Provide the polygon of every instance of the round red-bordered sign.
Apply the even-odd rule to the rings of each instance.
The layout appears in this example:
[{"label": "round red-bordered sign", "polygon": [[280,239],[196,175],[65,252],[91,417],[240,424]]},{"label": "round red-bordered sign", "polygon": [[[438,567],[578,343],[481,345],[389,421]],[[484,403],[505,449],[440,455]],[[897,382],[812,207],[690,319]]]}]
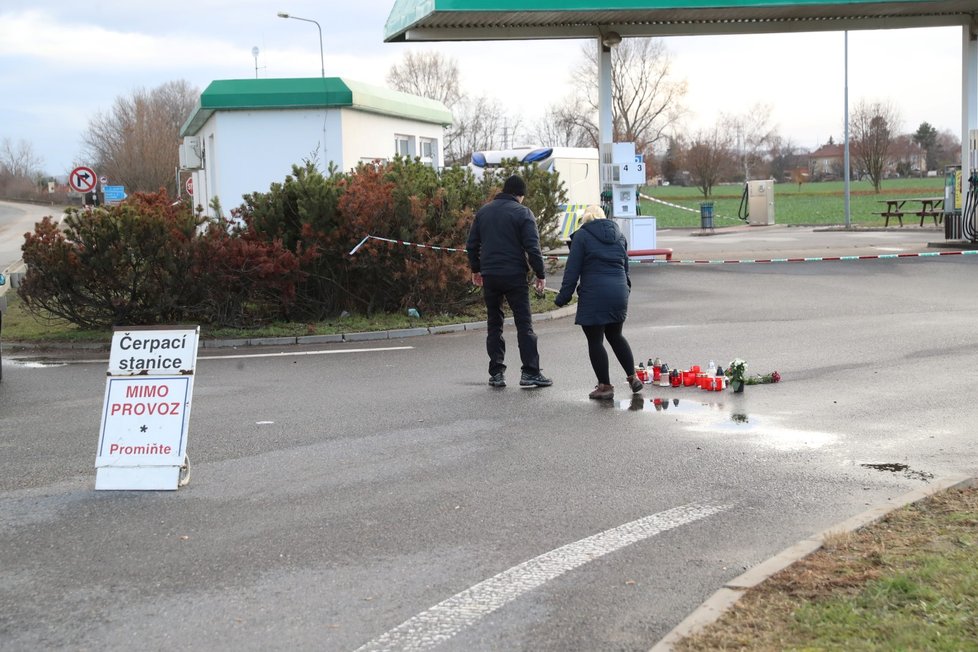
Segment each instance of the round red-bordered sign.
[{"label": "round red-bordered sign", "polygon": [[186,180],[186,184],[185,185],[187,193],[192,196],[194,193],[193,182],[193,178],[191,177]]},{"label": "round red-bordered sign", "polygon": [[74,191],[85,193],[92,191],[95,187],[98,179],[93,169],[85,166],[79,166],[72,170],[68,178],[69,185]]}]

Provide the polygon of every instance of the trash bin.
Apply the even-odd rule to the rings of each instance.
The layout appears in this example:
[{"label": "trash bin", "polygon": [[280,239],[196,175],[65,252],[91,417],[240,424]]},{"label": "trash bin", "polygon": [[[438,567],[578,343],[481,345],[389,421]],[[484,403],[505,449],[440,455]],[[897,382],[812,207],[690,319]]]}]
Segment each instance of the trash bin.
[{"label": "trash bin", "polygon": [[701,229],[714,229],[713,218],[714,202],[700,202]]}]

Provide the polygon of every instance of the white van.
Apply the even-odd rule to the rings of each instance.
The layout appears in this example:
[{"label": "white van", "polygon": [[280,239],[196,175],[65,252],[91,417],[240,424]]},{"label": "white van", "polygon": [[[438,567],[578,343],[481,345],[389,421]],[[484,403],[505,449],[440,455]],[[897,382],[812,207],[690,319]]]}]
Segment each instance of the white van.
[{"label": "white van", "polygon": [[564,207],[564,214],[560,221],[560,237],[566,241],[577,227],[577,219],[587,205],[600,204],[600,182],[599,153],[597,148],[553,147],[520,147],[506,150],[491,150],[474,152],[469,166],[477,177],[481,177],[484,171],[499,168],[504,160],[515,159],[522,164],[534,164],[550,172],[557,172],[567,192],[567,203]]}]

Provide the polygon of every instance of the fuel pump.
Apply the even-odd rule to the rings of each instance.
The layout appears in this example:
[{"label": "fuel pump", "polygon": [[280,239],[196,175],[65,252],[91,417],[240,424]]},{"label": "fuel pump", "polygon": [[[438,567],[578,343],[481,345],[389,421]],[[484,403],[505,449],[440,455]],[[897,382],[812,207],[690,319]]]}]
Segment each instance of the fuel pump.
[{"label": "fuel pump", "polygon": [[968,185],[967,194],[963,197],[961,222],[963,236],[971,242],[978,241],[978,223],[976,223],[976,206],[978,206],[978,150],[978,130],[971,130],[969,134],[970,146]]},{"label": "fuel pump", "polygon": [[971,242],[978,242],[978,220],[975,213],[978,208],[978,130],[971,130],[970,135],[971,146],[968,175],[964,175],[960,166],[950,166],[945,169],[944,220],[946,239],[965,239]]},{"label": "fuel pump", "polygon": [[738,210],[738,217],[752,226],[761,225],[775,225],[774,196],[774,179],[746,181]]},{"label": "fuel pump", "polygon": [[970,242],[974,242],[978,241],[978,224],[976,224],[976,205],[978,205],[978,170],[973,166],[970,174],[968,178],[968,188],[967,192],[963,197],[963,201],[961,213],[962,236]]},{"label": "fuel pump", "polygon": [[749,208],[748,196],[749,184],[745,182],[744,187],[737,214],[738,218],[745,222],[748,222],[750,213]]}]

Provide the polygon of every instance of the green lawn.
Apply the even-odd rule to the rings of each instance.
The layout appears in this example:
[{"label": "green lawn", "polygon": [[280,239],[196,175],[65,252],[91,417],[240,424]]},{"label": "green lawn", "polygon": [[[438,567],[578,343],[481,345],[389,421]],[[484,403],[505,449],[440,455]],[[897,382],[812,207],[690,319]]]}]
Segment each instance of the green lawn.
[{"label": "green lawn", "polygon": [[[791,183],[775,183],[774,205],[775,222],[779,224],[808,225],[845,225],[844,182],[832,182],[795,184]],[[876,194],[871,184],[865,181],[850,183],[850,212],[852,224],[862,226],[882,226],[885,220],[875,213],[886,207],[878,201],[890,197],[917,197],[944,196],[944,177],[916,179],[896,179],[884,181],[880,193]],[[642,193],[659,200],[679,205],[690,210],[685,210],[645,200],[641,202],[642,215],[656,216],[658,228],[679,227],[699,228],[700,224],[699,207],[704,198],[697,188],[676,186],[659,187],[650,186],[643,189]],[[709,200],[714,202],[714,226],[718,228],[743,224],[738,215],[744,184],[716,186]],[[904,224],[914,224],[914,216],[905,217]]]}]

